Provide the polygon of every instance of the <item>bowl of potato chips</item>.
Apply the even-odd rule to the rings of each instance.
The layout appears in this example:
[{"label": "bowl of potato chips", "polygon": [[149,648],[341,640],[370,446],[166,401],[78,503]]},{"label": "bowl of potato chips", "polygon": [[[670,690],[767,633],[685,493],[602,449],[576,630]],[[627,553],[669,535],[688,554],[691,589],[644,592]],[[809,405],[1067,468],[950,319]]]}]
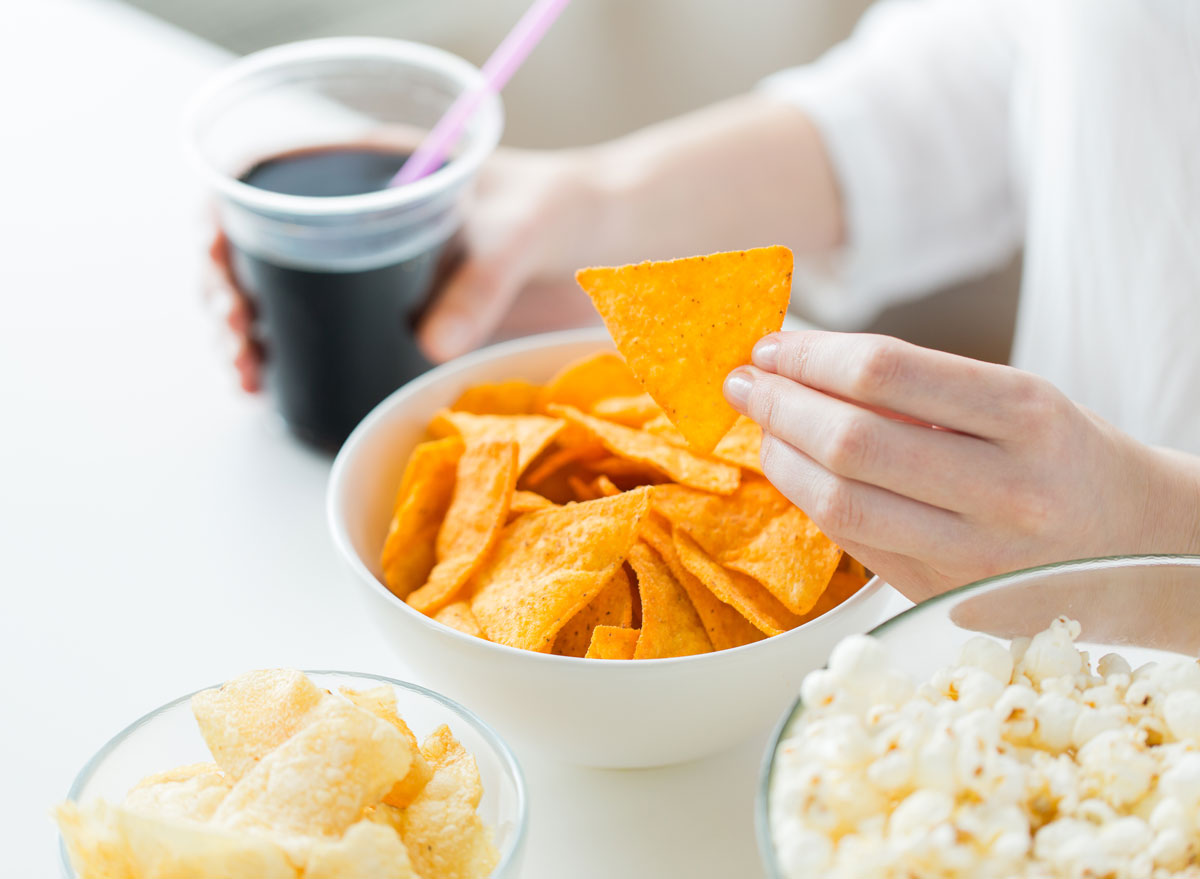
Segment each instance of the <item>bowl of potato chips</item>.
[{"label": "bowl of potato chips", "polygon": [[374,623],[415,677],[475,709],[511,741],[566,762],[602,767],[646,767],[696,759],[766,731],[794,696],[805,673],[820,666],[840,637],[871,628],[887,616],[888,590],[826,537],[766,481],[758,467],[758,427],[740,418],[707,454],[692,449],[634,378],[603,329],[554,333],[502,343],[440,366],[391,395],[358,426],[334,461],[327,511],[334,540]]},{"label": "bowl of potato chips", "polygon": [[232,879],[498,879],[518,874],[527,827],[526,790],[519,765],[501,738],[475,715],[439,694],[408,683],[368,674],[271,669],[247,673],[217,687],[179,698],[136,721],[106,744],[79,774],[56,816],[62,836],[61,863],[65,879],[145,879],[190,876]]}]

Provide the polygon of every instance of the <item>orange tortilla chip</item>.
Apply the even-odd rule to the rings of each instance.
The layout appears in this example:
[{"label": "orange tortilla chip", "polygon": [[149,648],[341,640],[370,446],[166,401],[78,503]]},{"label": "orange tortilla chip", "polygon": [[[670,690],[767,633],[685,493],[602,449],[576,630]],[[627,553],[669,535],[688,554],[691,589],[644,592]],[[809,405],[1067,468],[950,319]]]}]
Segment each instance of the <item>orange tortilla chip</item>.
[{"label": "orange tortilla chip", "polygon": [[535,492],[527,491],[514,491],[509,510],[510,514],[522,514],[556,506],[554,502]]},{"label": "orange tortilla chip", "polygon": [[636,573],[642,608],[641,632],[634,654],[634,659],[649,659],[693,655],[712,651],[712,644],[696,610],[664,561],[645,542],[639,541],[630,549],[629,561]]},{"label": "orange tortilla chip", "polygon": [[649,394],[642,393],[634,396],[614,396],[599,400],[591,409],[592,415],[632,427],[640,427],[653,419],[665,416],[662,410]]},{"label": "orange tortilla chip", "polygon": [[842,550],[824,535],[809,518],[763,478],[747,476],[732,496],[721,498],[679,486],[660,486],[654,494],[654,508],[676,528],[685,531],[720,565],[753,578],[764,586],[794,614],[803,615],[812,608],[837,568]]},{"label": "orange tortilla chip", "polygon": [[678,528],[672,532],[676,550],[684,567],[706,585],[718,599],[734,608],[758,629],[768,635],[777,635],[800,624],[802,618],[790,612],[768,591],[759,583],[746,575],[724,568],[705,553],[701,546]]},{"label": "orange tortilla chip", "polygon": [[476,385],[465,390],[450,408],[455,411],[481,415],[513,415],[534,414],[540,387],[529,382],[521,380],[510,380],[501,382]]},{"label": "orange tortilla chip", "polygon": [[760,338],[781,328],[790,298],[792,255],[788,248],[776,246],[661,262],[649,262],[617,268],[587,268],[576,273],[576,280],[591,299],[632,372],[696,450],[710,453],[734,423],[738,413],[725,401],[721,387],[730,370],[750,362],[752,348]]},{"label": "orange tortilla chip", "polygon": [[609,660],[633,660],[640,633],[638,629],[621,628],[612,626],[595,626],[591,642],[585,654],[585,658]]},{"label": "orange tortilla chip", "polygon": [[567,481],[577,501],[583,501],[594,500],[602,496],[599,492],[593,489],[590,484],[578,476],[574,475],[567,476]]},{"label": "orange tortilla chip", "polygon": [[612,456],[585,462],[584,466],[592,472],[605,475],[613,479],[620,479],[631,480],[639,484],[656,484],[664,482],[667,478],[659,469],[649,465],[616,457]]},{"label": "orange tortilla chip", "polygon": [[550,452],[531,470],[523,478],[522,483],[536,487],[567,466],[583,461],[594,459],[603,458],[605,454],[603,447],[597,444],[579,444],[562,447]]},{"label": "orange tortilla chip", "polygon": [[599,496],[614,496],[621,493],[622,489],[615,485],[609,477],[605,474],[601,473],[590,485],[591,489]]},{"label": "orange tortilla chip", "polygon": [[641,536],[664,560],[677,581],[684,589],[700,617],[714,650],[722,650],[745,645],[762,639],[764,635],[734,608],[718,599],[706,585],[684,567],[676,550],[669,526],[663,524],[657,515],[653,513],[643,521]]},{"label": "orange tortilla chip", "polygon": [[649,508],[648,489],[638,489],[613,497],[527,514],[506,528],[487,562],[473,579],[475,593],[470,606],[489,640],[515,647],[548,652],[563,625],[597,595],[621,565]]},{"label": "orange tortilla chip", "polygon": [[561,432],[565,425],[562,420],[538,415],[480,415],[443,409],[435,416],[430,425],[431,431],[439,435],[459,434],[468,445],[483,442],[509,441],[517,443],[519,449],[518,464],[518,474],[523,471],[550,443]]},{"label": "orange tortilla chip", "polygon": [[436,562],[435,539],[453,496],[457,464],[464,451],[464,444],[460,437],[449,437],[445,439],[419,444],[409,457],[398,493],[395,510],[381,556],[381,564],[385,585],[402,600],[425,582]]},{"label": "orange tortilla chip", "polygon": [[469,445],[459,461],[453,498],[436,540],[437,562],[424,586],[409,594],[406,601],[419,611],[431,615],[457,599],[468,579],[478,568],[497,539],[506,520],[517,477],[517,444],[505,441]]},{"label": "orange tortilla chip", "polygon": [[450,604],[443,608],[434,615],[434,619],[449,627],[480,638],[487,638],[466,601],[459,601]]},{"label": "orange tortilla chip", "polygon": [[556,654],[580,657],[585,655],[592,639],[592,631],[600,625],[628,628],[632,625],[633,602],[632,597],[632,584],[623,566],[618,568],[605,586],[582,610],[575,614],[557,635],[552,651]]},{"label": "orange tortilla chip", "polygon": [[686,447],[688,441],[664,413],[643,424],[643,429],[649,432],[668,440],[673,444]]},{"label": "orange tortilla chip", "polygon": [[620,457],[657,468],[680,484],[718,494],[731,494],[737,489],[741,474],[739,469],[730,465],[702,458],[657,436],[587,415],[571,407],[552,405],[549,410],[561,416],[571,423],[585,428],[612,453]]},{"label": "orange tortilla chip", "polygon": [[587,412],[601,399],[614,396],[637,396],[645,391],[620,355],[611,351],[601,351],[567,364],[542,389],[537,402],[538,411],[546,411],[550,404],[568,405]]},{"label": "orange tortilla chip", "polygon": [[802,622],[808,622],[830,611],[855,594],[864,586],[866,581],[857,577],[853,574],[843,571],[837,571],[810,611],[802,617]]},{"label": "orange tortilla chip", "polygon": [[762,475],[761,457],[762,430],[756,422],[745,416],[739,416],[733,427],[718,443],[713,452],[713,456],[753,471]]}]

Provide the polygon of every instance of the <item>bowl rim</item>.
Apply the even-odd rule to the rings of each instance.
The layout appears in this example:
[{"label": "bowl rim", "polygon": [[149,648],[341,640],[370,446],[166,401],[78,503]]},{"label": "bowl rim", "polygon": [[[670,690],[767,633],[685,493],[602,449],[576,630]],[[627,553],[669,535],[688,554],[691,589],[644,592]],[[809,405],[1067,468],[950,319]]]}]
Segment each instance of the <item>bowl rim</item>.
[{"label": "bowl rim", "polygon": [[[440,623],[414,609],[388,589],[371,571],[355,550],[338,507],[352,460],[374,430],[410,397],[454,375],[498,359],[535,349],[594,342],[613,349],[611,338],[603,327],[589,328],[543,333],[506,341],[482,348],[436,367],[393,392],[368,413],[350,434],[335,458],[327,485],[326,500],[327,525],[338,553],[348,563],[359,582],[420,625],[457,640],[471,649],[495,650],[533,662],[574,663],[592,669],[609,668],[615,674],[629,673],[630,664],[531,651],[481,639]],[[765,645],[781,643],[830,624],[839,616],[838,612],[864,603],[886,585],[879,577],[873,577],[855,593],[828,612],[781,634],[738,647],[687,656],[637,660],[636,668],[717,662],[734,657],[744,657],[756,649],[768,649]]]},{"label": "bowl rim", "polygon": [[[373,673],[328,669],[302,669],[304,675],[332,675],[384,683],[439,703],[475,729],[499,757],[515,787],[517,803],[516,832],[490,876],[501,876],[519,856],[528,833],[529,803],[526,779],[522,768],[511,748],[493,727],[465,706],[437,692],[413,683]],[[84,765],[75,776],[66,799],[78,803],[80,794],[101,764],[132,734],[165,713],[190,700],[199,693],[222,686],[223,682],[180,696],[146,713],[126,726],[108,740]],[[61,871],[64,879],[77,879],[64,840],[60,832],[58,843]]]},{"label": "bowl rim", "polygon": [[[1200,554],[1177,554],[1153,553],[1145,554],[1102,556],[1049,563],[1025,568],[980,579],[932,597],[887,619],[865,634],[876,636],[886,632],[905,618],[922,613],[935,606],[970,593],[983,594],[1041,574],[1167,565],[1182,567],[1200,568]],[[786,879],[778,868],[769,823],[770,787],[779,746],[792,723],[804,706],[799,693],[777,722],[772,732],[760,764],[758,786],[756,793],[754,823],[760,857],[768,879]]]}]

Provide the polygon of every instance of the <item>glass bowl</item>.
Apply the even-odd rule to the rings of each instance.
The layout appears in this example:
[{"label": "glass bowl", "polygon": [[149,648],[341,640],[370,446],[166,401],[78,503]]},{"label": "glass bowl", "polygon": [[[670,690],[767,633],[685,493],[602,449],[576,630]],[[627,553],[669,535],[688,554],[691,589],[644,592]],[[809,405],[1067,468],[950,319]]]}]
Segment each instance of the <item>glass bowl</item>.
[{"label": "glass bowl", "polygon": [[[477,813],[495,832],[495,842],[501,857],[491,879],[511,879],[518,875],[527,832],[528,812],[525,779],[514,755],[491,727],[464,707],[436,693],[416,685],[377,675],[336,671],[306,671],[307,676],[318,686],[330,690],[342,687],[368,689],[384,684],[392,687],[396,695],[398,712],[420,740],[444,723],[476,760],[485,791]],[[98,797],[119,803],[130,789],[145,776],[177,766],[212,760],[189,707],[192,693],[176,699],[147,714],[113,737],[79,772],[66,798],[80,803]],[[60,838],[61,873],[65,879],[78,879]]]},{"label": "glass bowl", "polygon": [[[869,633],[881,641],[896,667],[919,681],[926,680],[938,669],[954,662],[963,643],[981,633],[1004,639],[1035,635],[1062,614],[1081,623],[1080,648],[1089,651],[1093,661],[1104,653],[1118,651],[1134,666],[1170,655],[1198,656],[1200,647],[1200,556],[1154,555],[1089,559],[1046,565],[982,580],[930,599],[886,621]],[[770,792],[777,749],[805,709],[799,697],[780,721],[766,751],[756,803],[756,831],[761,856],[769,879],[786,879],[776,859],[770,832]]]}]

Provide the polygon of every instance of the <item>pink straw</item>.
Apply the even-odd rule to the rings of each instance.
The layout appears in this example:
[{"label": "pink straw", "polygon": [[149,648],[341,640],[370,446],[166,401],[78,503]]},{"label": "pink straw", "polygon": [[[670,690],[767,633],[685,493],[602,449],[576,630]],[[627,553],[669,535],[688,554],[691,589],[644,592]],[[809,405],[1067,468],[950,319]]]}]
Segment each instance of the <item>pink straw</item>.
[{"label": "pink straw", "polygon": [[389,183],[389,187],[400,186],[422,178],[442,165],[450,149],[456,144],[472,114],[487,95],[500,92],[571,0],[535,0],[483,66],[483,82],[479,87],[462,93],[445,113]]}]

